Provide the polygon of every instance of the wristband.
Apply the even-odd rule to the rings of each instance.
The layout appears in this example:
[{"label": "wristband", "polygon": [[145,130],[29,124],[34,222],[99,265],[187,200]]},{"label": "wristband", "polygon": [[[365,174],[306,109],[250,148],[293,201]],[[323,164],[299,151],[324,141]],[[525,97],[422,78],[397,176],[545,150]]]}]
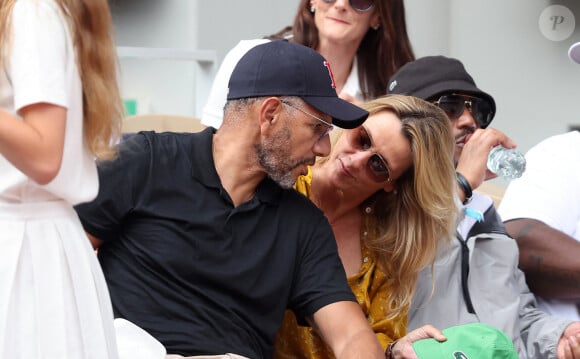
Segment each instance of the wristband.
[{"label": "wristband", "polygon": [[465,195],[465,200],[463,201],[463,205],[467,204],[471,201],[473,193],[471,186],[467,180],[461,173],[457,172],[456,171],[456,175],[458,184],[464,193]]},{"label": "wristband", "polygon": [[385,358],[388,359],[394,359],[393,354],[393,349],[397,342],[397,340],[394,341],[390,343],[389,343],[385,351]]}]

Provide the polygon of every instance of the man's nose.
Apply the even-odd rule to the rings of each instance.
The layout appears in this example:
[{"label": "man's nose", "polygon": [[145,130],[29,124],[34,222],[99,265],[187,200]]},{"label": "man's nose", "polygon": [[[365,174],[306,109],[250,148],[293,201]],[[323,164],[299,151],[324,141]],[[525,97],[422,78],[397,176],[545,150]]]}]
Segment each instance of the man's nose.
[{"label": "man's nose", "polygon": [[329,155],[331,150],[330,136],[327,133],[327,135],[321,138],[317,141],[315,143],[313,147],[313,151],[316,156],[321,157],[325,157]]},{"label": "man's nose", "polygon": [[479,128],[471,112],[468,108],[467,105],[464,109],[462,114],[457,118],[456,123],[456,127],[461,128],[467,127],[476,129]]}]

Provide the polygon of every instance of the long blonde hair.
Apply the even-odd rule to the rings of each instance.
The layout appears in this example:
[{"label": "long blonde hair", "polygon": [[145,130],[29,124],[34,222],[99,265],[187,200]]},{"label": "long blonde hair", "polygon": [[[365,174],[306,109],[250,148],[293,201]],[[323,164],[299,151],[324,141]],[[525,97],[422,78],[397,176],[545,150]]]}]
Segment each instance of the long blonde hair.
[{"label": "long blonde hair", "polygon": [[[368,237],[366,244],[380,269],[385,273],[391,293],[387,293],[386,313],[389,319],[405,316],[408,311],[415,289],[419,270],[434,262],[439,243],[448,243],[455,231],[459,209],[459,203],[456,193],[455,169],[453,163],[454,142],[449,121],[443,111],[436,106],[418,98],[400,95],[387,95],[365,103],[362,107],[369,111],[370,115],[387,110],[397,115],[402,124],[402,134],[410,143],[412,159],[412,166],[395,181],[397,190],[389,193],[379,190],[362,204],[361,211],[369,206],[373,209],[370,215],[363,214],[363,222],[374,235]],[[332,140],[337,141],[340,134]]]},{"label": "long blonde hair", "polygon": [[[117,80],[117,58],[112,36],[112,20],[107,0],[52,0],[59,5],[62,12],[67,19],[76,52],[76,58],[82,82],[83,93],[84,137],[90,151],[99,159],[108,159],[114,156],[112,145],[120,135],[121,121],[123,114],[123,108]],[[10,47],[11,14],[16,0],[2,0],[0,4],[0,64],[4,63]]]}]

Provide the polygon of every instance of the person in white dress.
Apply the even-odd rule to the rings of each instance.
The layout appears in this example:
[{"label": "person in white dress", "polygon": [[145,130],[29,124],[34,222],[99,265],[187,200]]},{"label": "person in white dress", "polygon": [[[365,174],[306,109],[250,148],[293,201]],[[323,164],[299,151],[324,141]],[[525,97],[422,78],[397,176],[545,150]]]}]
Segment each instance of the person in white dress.
[{"label": "person in white dress", "polygon": [[116,77],[116,55],[111,35],[112,23],[107,0],[2,0],[0,6],[0,284],[0,358],[87,358],[104,359],[117,358],[113,317],[108,290],[98,261],[72,205],[92,200],[99,191],[95,159],[114,157],[114,152],[110,145],[119,133],[122,108]]}]

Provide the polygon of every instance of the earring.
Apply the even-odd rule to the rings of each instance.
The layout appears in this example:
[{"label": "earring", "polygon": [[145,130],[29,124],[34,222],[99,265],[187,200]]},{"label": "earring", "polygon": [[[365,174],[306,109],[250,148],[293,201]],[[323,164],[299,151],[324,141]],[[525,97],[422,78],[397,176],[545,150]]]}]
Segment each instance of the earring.
[{"label": "earring", "polygon": [[315,12],[315,7],[313,6],[310,7],[310,12],[313,13]]},{"label": "earring", "polygon": [[376,24],[375,26],[372,26],[373,30],[377,31],[380,27],[380,24]]}]

